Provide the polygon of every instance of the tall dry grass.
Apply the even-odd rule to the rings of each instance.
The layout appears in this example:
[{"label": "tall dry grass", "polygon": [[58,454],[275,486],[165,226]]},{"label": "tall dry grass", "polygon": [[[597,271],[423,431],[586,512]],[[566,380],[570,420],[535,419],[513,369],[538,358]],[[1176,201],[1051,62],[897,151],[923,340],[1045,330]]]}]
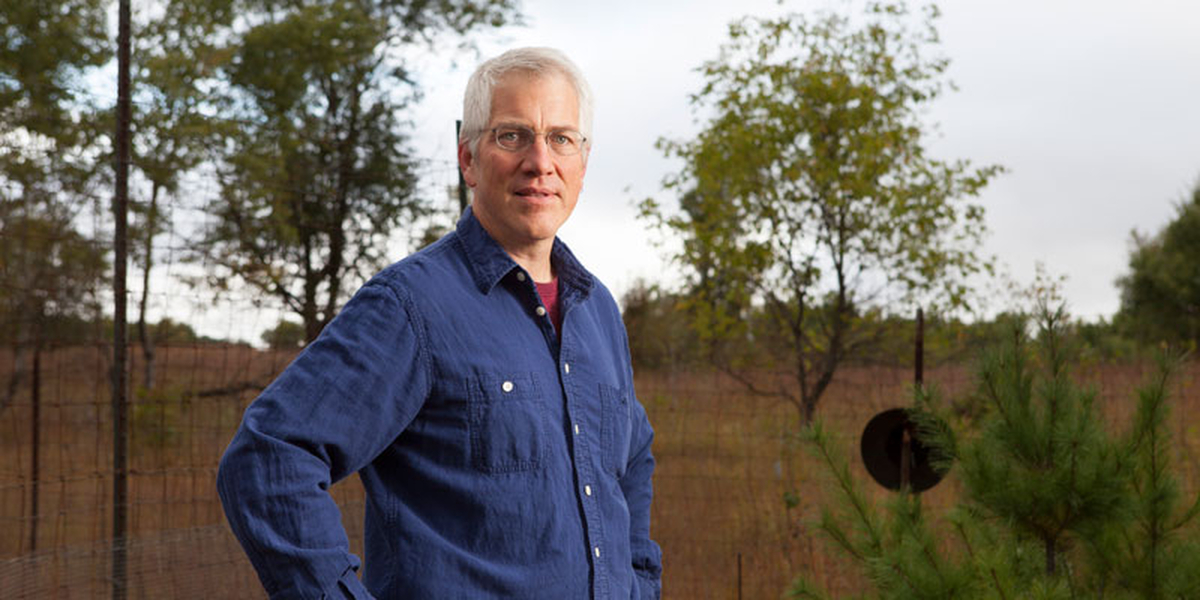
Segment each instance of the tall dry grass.
[{"label": "tall dry grass", "polygon": [[[861,591],[861,581],[808,525],[824,500],[825,472],[792,438],[797,426],[796,409],[768,398],[749,396],[735,382],[708,372],[639,372],[636,388],[655,428],[656,469],[652,532],[664,550],[664,597],[669,598],[777,598],[795,574],[804,570],[835,594]],[[214,487],[216,463],[250,399],[288,363],[292,353],[259,351],[245,347],[200,345],[159,348],[161,388],[135,396],[131,419],[129,572],[131,598],[263,598],[252,570],[225,525]],[[112,471],[107,348],[58,348],[43,355],[37,478],[32,471],[33,408],[28,386],[0,416],[0,598],[108,598],[110,572]],[[841,371],[822,402],[819,414],[842,437],[845,453],[856,459],[857,433],[874,413],[908,402],[908,368],[848,367]],[[1194,492],[1200,477],[1200,394],[1194,385],[1200,370],[1195,362],[1179,375],[1172,419],[1184,489]],[[1134,406],[1133,390],[1150,368],[1142,365],[1091,366],[1079,375],[1100,389],[1099,401],[1114,428],[1122,428]],[[362,548],[362,490],[355,477],[333,487],[354,552]],[[970,369],[952,364],[927,371],[925,381],[938,385],[950,399],[971,392]],[[935,511],[953,502],[957,489],[953,476],[925,495],[925,505]],[[869,484],[859,461],[853,460],[853,472],[880,501],[887,493]],[[12,357],[0,353],[0,381],[7,381]],[[790,508],[783,496],[791,490],[799,502]]]}]

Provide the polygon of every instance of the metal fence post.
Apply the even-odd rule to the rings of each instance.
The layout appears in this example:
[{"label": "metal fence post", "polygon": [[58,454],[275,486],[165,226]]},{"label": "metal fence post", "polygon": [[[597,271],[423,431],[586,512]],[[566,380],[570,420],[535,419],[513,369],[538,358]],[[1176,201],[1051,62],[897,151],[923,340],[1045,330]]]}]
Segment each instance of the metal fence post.
[{"label": "metal fence post", "polygon": [[130,162],[130,30],[131,11],[129,0],[119,0],[117,125],[115,140],[116,186],[113,206],[114,216],[114,290],[112,398],[113,456],[112,537],[112,579],[111,596],[113,600],[124,600],[127,595],[127,518],[128,496],[127,414],[128,410],[126,378],[127,367],[126,302],[128,182]]}]

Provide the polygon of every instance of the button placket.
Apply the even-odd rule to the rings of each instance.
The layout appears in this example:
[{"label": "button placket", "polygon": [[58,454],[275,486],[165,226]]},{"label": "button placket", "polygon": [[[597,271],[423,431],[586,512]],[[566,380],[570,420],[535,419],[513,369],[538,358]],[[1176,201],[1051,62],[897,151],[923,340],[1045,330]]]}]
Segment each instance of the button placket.
[{"label": "button placket", "polygon": [[[575,458],[573,467],[578,481],[589,482],[594,480],[594,470],[591,462],[598,447],[592,448],[593,441],[587,436],[583,436],[580,421],[576,418],[583,410],[578,401],[578,386],[574,385],[570,372],[571,354],[565,346],[561,357],[563,373],[562,383],[569,417],[575,437],[573,448]],[[589,483],[582,486],[583,496],[589,500],[582,503],[584,526],[595,560],[600,558],[600,545],[604,543],[604,527],[600,517],[596,491]],[[597,562],[593,575],[596,579],[597,590],[604,588],[605,570],[602,564]],[[600,440],[593,440],[598,444]]]}]

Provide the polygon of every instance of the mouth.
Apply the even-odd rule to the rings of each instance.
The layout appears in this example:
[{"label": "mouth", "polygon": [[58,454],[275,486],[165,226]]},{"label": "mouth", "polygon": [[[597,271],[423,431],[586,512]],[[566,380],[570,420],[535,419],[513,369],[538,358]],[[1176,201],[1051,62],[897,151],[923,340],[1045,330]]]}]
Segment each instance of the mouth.
[{"label": "mouth", "polygon": [[530,200],[538,201],[539,200],[548,200],[557,196],[557,193],[552,189],[533,186],[516,189],[514,195]]}]

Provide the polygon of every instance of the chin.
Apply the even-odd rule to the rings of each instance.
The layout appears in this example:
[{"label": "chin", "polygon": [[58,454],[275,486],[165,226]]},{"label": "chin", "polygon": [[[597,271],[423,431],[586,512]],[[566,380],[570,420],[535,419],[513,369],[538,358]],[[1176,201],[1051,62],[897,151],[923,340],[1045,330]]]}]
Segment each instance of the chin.
[{"label": "chin", "polygon": [[552,221],[546,221],[531,223],[527,223],[523,229],[529,239],[540,240],[552,239],[556,236],[558,231],[562,224],[561,221],[556,220]]}]

